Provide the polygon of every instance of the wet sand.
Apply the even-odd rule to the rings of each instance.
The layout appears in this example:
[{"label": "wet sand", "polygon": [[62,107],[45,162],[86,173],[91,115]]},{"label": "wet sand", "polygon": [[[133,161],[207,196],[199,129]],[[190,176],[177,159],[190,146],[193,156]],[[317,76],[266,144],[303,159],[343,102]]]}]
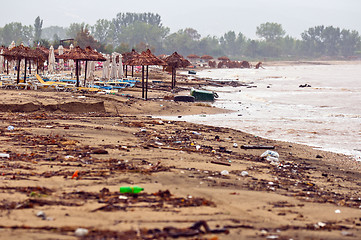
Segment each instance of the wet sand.
[{"label": "wet sand", "polygon": [[[176,237],[182,239],[361,239],[360,167],[358,163],[341,154],[319,151],[303,145],[269,140],[228,128],[213,127],[177,121],[167,121],[151,117],[162,115],[211,114],[223,111],[204,104],[194,103],[178,103],[162,99],[168,93],[157,90],[150,91],[151,102],[139,99],[139,91],[127,92],[116,95],[105,95],[33,91],[27,90],[0,90],[2,110],[7,105],[7,110],[1,112],[0,131],[0,153],[9,154],[9,158],[1,156],[1,213],[0,224],[2,239],[78,239],[74,232],[79,228],[88,229],[85,239],[162,239]],[[278,164],[272,164],[260,156],[266,149],[243,149],[242,145],[255,146],[271,146],[280,155]],[[145,190],[138,194],[121,194],[118,189],[122,186],[140,186]],[[37,107],[25,105],[30,102],[37,103]],[[13,126],[14,130],[8,130],[8,126]]]}]

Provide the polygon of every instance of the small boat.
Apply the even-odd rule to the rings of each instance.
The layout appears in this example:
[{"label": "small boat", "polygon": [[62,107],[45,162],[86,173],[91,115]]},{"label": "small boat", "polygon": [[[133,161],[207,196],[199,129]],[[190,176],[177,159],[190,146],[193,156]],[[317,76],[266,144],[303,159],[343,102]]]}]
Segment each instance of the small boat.
[{"label": "small boat", "polygon": [[196,89],[192,88],[190,94],[195,97],[195,100],[198,101],[214,101],[216,97],[217,99],[218,97],[217,93],[211,91],[201,90]]}]

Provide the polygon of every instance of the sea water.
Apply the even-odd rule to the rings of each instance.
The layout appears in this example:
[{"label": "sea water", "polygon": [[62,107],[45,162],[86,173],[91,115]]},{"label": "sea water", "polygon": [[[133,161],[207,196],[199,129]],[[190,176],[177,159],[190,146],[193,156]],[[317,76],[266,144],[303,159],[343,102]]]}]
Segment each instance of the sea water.
[{"label": "sea water", "polygon": [[[247,83],[248,87],[209,87],[208,89],[218,92],[219,98],[212,104],[216,107],[234,110],[234,112],[224,114],[208,115],[184,116],[180,119],[191,122],[223,127],[228,127],[244,131],[261,137],[305,144],[325,150],[352,155],[356,160],[361,161],[361,64],[348,63],[341,65],[305,65],[271,66],[260,69],[217,69],[203,70],[196,73],[198,77],[210,78],[216,81],[223,81],[232,80]],[[312,87],[299,87],[306,84]]]}]

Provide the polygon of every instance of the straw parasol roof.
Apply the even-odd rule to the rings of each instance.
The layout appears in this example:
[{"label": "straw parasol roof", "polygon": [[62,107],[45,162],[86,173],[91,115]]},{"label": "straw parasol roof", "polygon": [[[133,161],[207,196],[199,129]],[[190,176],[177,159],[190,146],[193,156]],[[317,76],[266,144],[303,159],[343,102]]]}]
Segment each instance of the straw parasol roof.
[{"label": "straw parasol roof", "polygon": [[175,86],[176,82],[176,68],[182,67],[186,67],[192,64],[188,61],[189,60],[184,59],[184,57],[180,55],[176,52],[173,53],[173,54],[165,58],[165,62],[172,68],[172,81],[171,86],[172,90]]},{"label": "straw parasol roof", "polygon": [[180,68],[186,67],[190,65],[191,65],[191,63],[181,55],[180,55],[176,52],[173,53],[173,54],[165,58],[164,60],[168,65],[172,67],[177,68],[182,67]]},{"label": "straw parasol roof", "polygon": [[209,55],[204,55],[200,58],[204,60],[209,60],[213,59],[213,57]]},{"label": "straw parasol roof", "polygon": [[22,46],[24,45],[20,45],[15,47],[10,50],[4,49],[4,51],[2,55],[11,60],[20,59],[25,59],[23,58],[32,59],[37,59],[41,57],[37,52],[28,47]]},{"label": "straw parasol roof", "polygon": [[87,61],[85,60],[92,61],[106,61],[106,59],[100,54],[99,54],[90,48],[91,49],[85,50],[83,49],[78,46],[68,52],[58,56],[58,58],[63,59],[70,60],[68,59],[78,60],[82,60]]},{"label": "straw parasol roof", "polygon": [[95,50],[94,50],[89,46],[85,48],[85,52],[86,52],[93,57],[95,58],[93,59],[97,59],[94,61],[106,61],[105,57],[100,53]]},{"label": "straw parasol roof", "polygon": [[125,65],[128,65],[125,63],[129,61],[133,58],[137,56],[139,56],[139,52],[138,54],[133,48],[131,52],[123,53],[122,56],[123,56],[122,60]]},{"label": "straw parasol roof", "polygon": [[191,54],[187,56],[187,58],[192,59],[199,59],[200,57],[199,56],[194,54]]},{"label": "straw parasol roof", "polygon": [[149,49],[147,51],[143,51],[140,55],[132,57],[130,60],[125,61],[125,63],[126,65],[139,66],[160,65],[166,65],[168,64],[164,61],[158,58],[154,55],[153,55]]},{"label": "straw parasol roof", "polygon": [[230,59],[228,57],[224,56],[220,57],[219,56],[218,60],[225,61],[230,61]]}]

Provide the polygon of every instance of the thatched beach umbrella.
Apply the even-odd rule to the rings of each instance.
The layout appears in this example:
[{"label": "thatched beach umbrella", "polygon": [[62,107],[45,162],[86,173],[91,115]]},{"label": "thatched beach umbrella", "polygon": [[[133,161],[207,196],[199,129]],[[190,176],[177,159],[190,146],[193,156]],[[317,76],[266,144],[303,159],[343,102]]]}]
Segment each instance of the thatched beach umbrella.
[{"label": "thatched beach umbrella", "polygon": [[197,55],[195,54],[191,54],[187,56],[187,58],[192,59],[197,59],[201,58]]},{"label": "thatched beach umbrella", "polygon": [[228,57],[224,56],[220,57],[219,56],[218,60],[223,61],[230,61],[230,59]]},{"label": "thatched beach umbrella", "polygon": [[176,52],[173,53],[173,54],[165,58],[164,60],[167,64],[169,66],[172,68],[172,80],[171,87],[172,89],[175,87],[176,81],[176,69],[179,68],[183,68],[188,66],[192,64],[182,56],[180,55]]},{"label": "thatched beach umbrella", "polygon": [[213,57],[209,55],[204,55],[200,58],[203,60],[208,61],[212,59],[213,59]]},{"label": "thatched beach umbrella", "polygon": [[[133,48],[131,52],[124,53],[122,54],[123,58],[122,59],[125,69],[125,76],[128,77],[128,71],[126,70],[128,70],[127,66],[129,65],[125,64],[125,63],[129,62],[134,58],[139,56],[139,52],[138,54]],[[134,66],[132,66],[132,75],[130,76],[134,77]]]},{"label": "thatched beach umbrella", "polygon": [[27,60],[35,59],[33,60],[40,58],[40,56],[33,50],[28,47],[26,47],[22,45],[19,46],[15,47],[14,47],[10,50],[3,51],[3,53],[2,55],[8,60],[16,60],[18,61],[17,76],[17,83],[19,83],[20,76],[20,63],[22,59],[25,59],[24,81],[25,82],[26,82],[26,78]]},{"label": "thatched beach umbrella", "polygon": [[96,56],[94,53],[88,52],[78,46],[76,47],[67,53],[63,54],[64,55],[59,55],[59,58],[70,60],[75,60],[76,62],[76,79],[77,81],[76,86],[79,87],[79,61],[103,61],[107,60],[102,56],[98,55]]},{"label": "thatched beach umbrella", "polygon": [[44,48],[40,47],[38,47],[35,49],[34,50],[38,56],[37,61],[37,74],[39,74],[39,69],[41,65],[43,67],[40,69],[44,70],[44,64],[48,57],[48,53],[45,52]]},{"label": "thatched beach umbrella", "polygon": [[[133,58],[125,63],[125,64],[133,66],[142,66],[142,98],[145,98],[147,101],[148,83],[148,75],[149,71],[148,70],[148,66],[153,65],[158,65],[163,66],[168,65],[164,61],[158,58],[154,55],[153,55],[149,49],[148,50],[143,52],[138,56]],[[146,84],[144,87],[144,66],[146,66]]]}]

